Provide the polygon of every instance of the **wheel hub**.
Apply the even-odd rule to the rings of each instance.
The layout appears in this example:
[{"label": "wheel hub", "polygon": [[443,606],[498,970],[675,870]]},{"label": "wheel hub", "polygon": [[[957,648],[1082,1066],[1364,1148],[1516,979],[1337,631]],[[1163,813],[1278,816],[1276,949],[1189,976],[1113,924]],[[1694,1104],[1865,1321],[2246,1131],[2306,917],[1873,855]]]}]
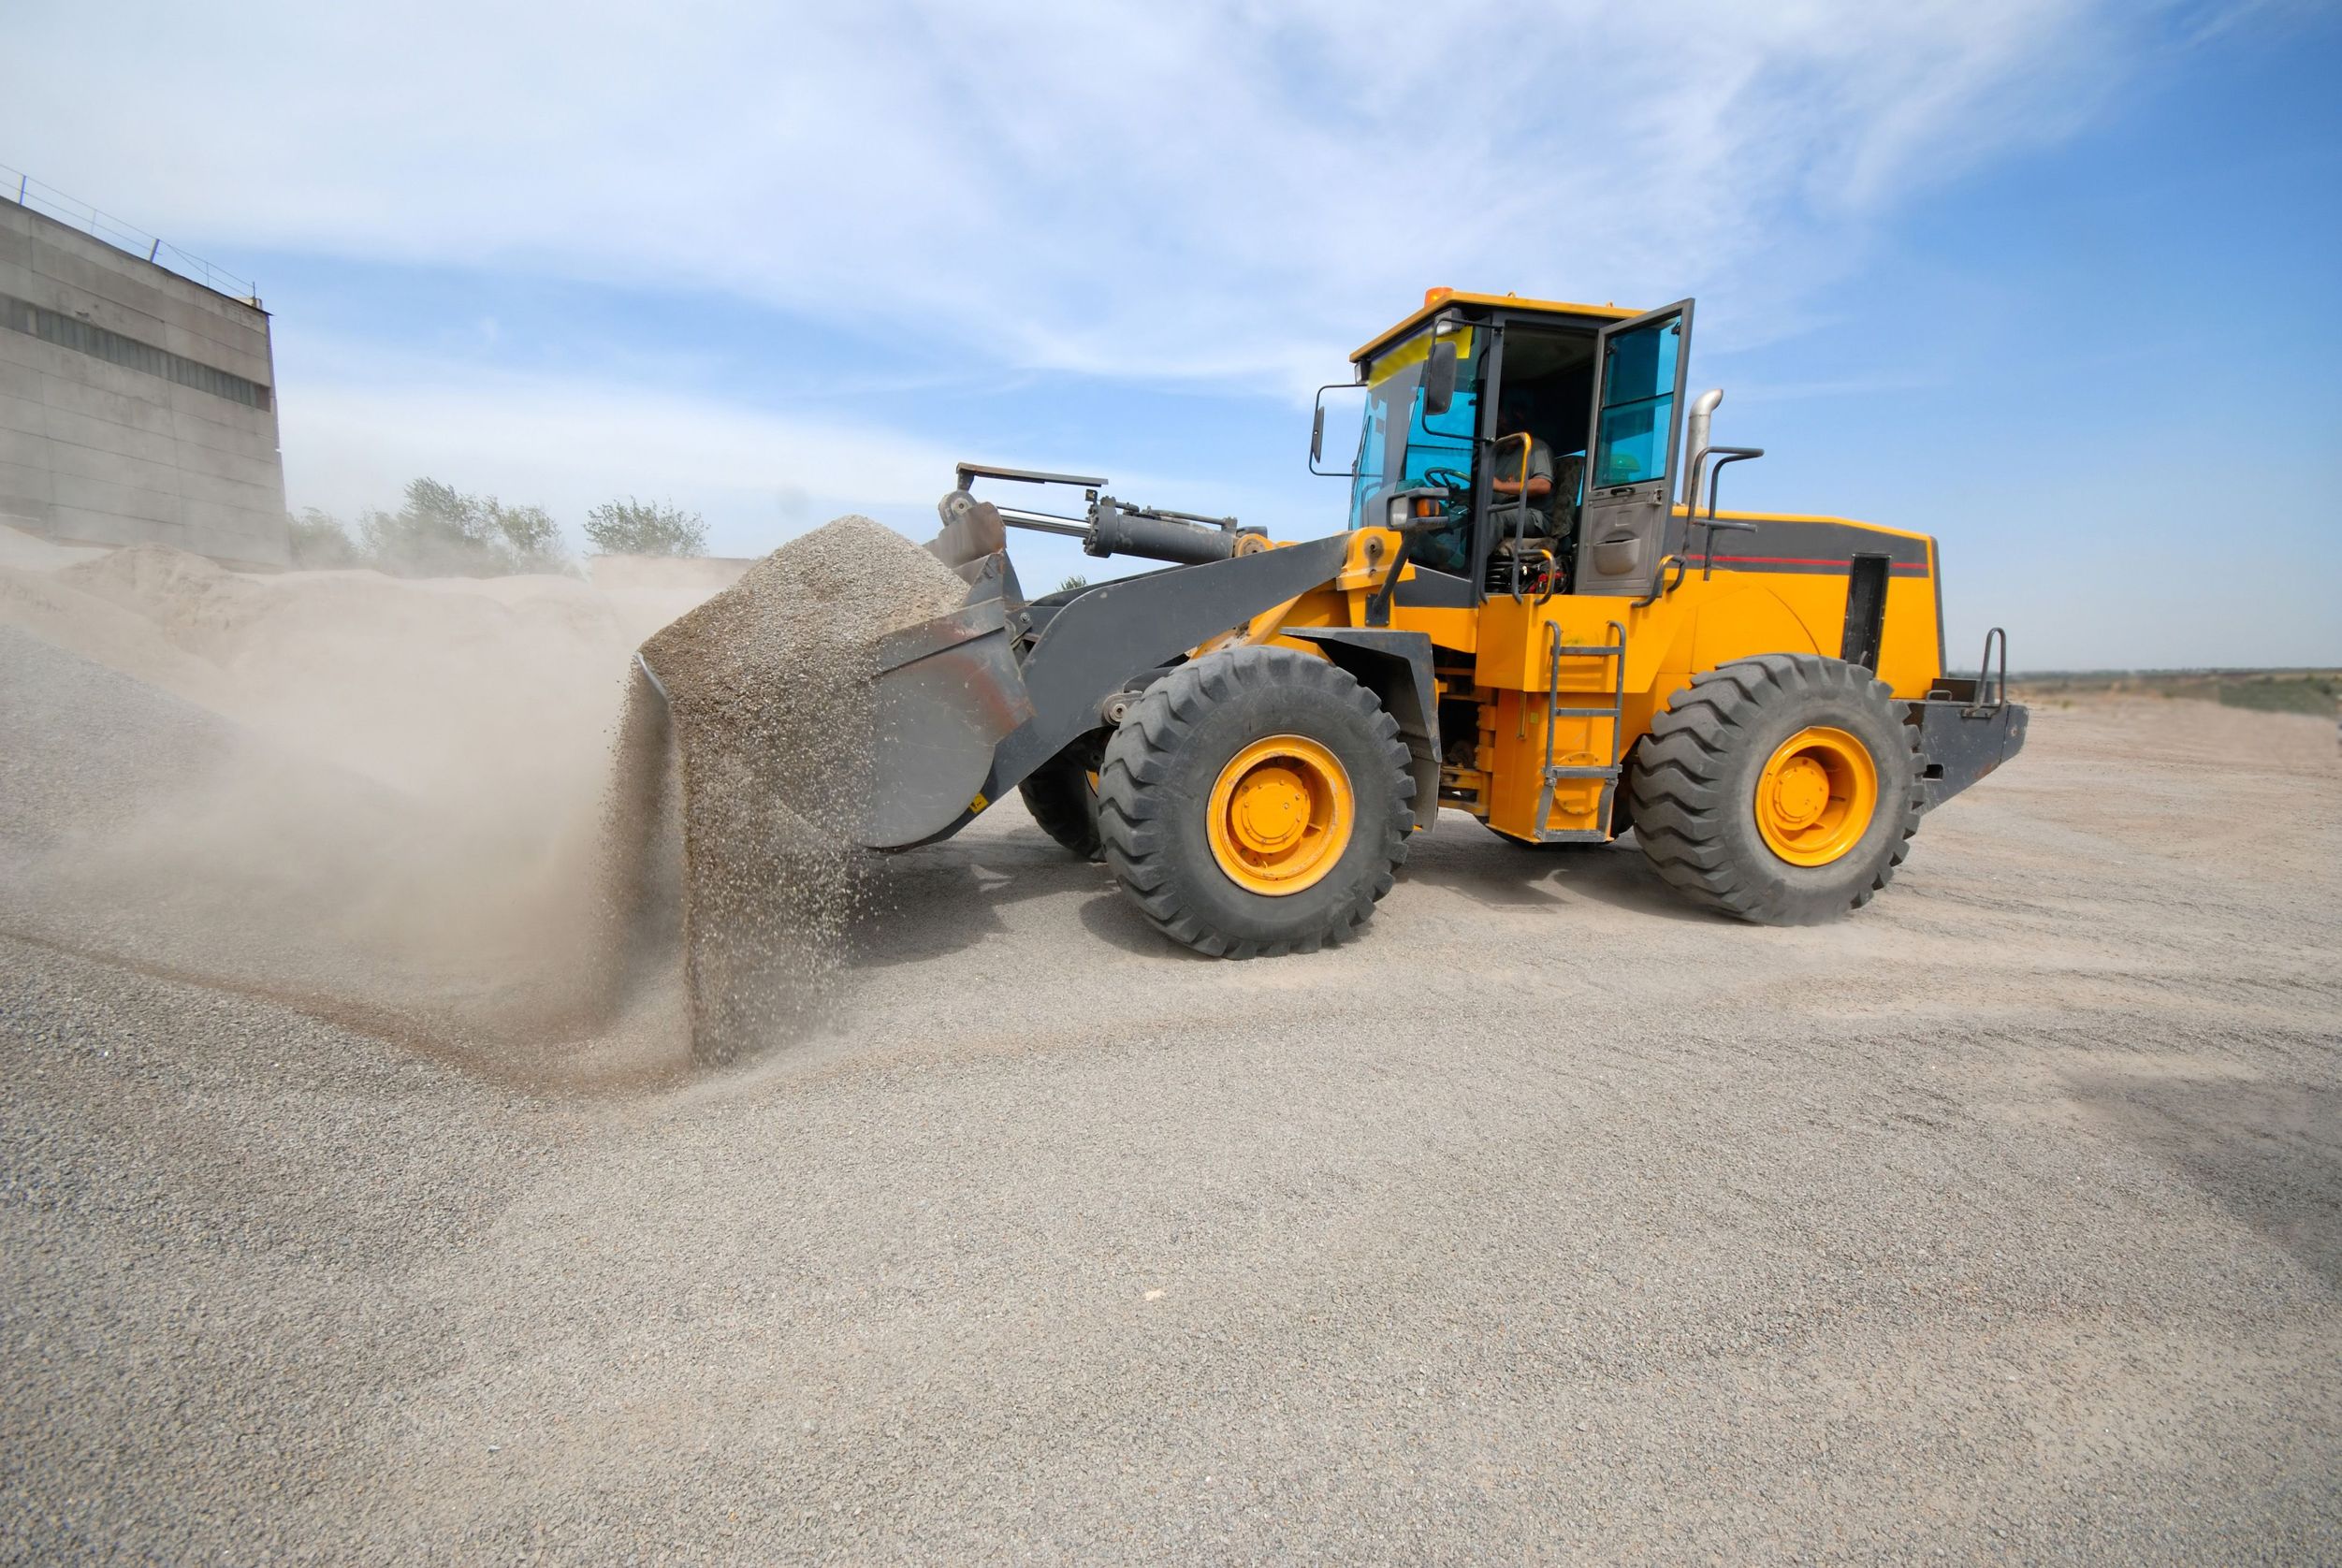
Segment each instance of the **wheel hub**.
[{"label": "wheel hub", "polygon": [[1767,847],[1782,859],[1798,866],[1823,866],[1843,857],[1862,841],[1875,817],[1879,800],[1878,768],[1868,747],[1853,733],[1829,726],[1811,726],[1793,734],[1773,752],[1758,780],[1753,804],[1756,825]]},{"label": "wheel hub", "polygon": [[1349,843],[1356,809],[1347,773],[1330,748],[1307,737],[1290,734],[1267,737],[1244,748],[1223,766],[1207,805],[1206,832],[1216,864],[1240,888],[1278,897],[1301,892],[1330,873]]},{"label": "wheel hub", "polygon": [[1269,853],[1287,848],[1308,829],[1311,797],[1307,783],[1289,767],[1273,763],[1258,767],[1238,784],[1231,808],[1232,824],[1239,841],[1255,852]]},{"label": "wheel hub", "polygon": [[1826,770],[1811,756],[1799,755],[1791,759],[1775,779],[1773,800],[1775,812],[1782,822],[1794,828],[1806,827],[1820,818],[1829,802],[1829,781]]}]

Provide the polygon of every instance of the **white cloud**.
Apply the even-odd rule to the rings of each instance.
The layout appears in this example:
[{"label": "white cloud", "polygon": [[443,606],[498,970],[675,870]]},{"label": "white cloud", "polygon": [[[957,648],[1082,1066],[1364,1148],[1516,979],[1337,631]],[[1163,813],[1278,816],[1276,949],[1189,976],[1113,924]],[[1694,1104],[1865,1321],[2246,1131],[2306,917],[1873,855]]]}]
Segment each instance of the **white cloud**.
[{"label": "white cloud", "polygon": [[[1708,321],[1744,340],[1811,301],[1881,206],[2012,144],[2062,134],[2125,69],[2146,22],[2078,0],[1975,0],[1883,7],[1857,0],[1745,7],[1474,4],[1435,9],[1381,0],[1289,5],[920,4],[787,7],[709,0],[635,10],[572,5],[241,6],[231,25],[205,7],[51,3],[15,18],[0,73],[15,157],[41,178],[233,263],[240,244],[715,288],[799,310],[880,314],[990,363],[1303,385],[1430,283],[1656,302],[1689,291],[1727,292]],[[105,59],[104,94],[58,61]]]}]

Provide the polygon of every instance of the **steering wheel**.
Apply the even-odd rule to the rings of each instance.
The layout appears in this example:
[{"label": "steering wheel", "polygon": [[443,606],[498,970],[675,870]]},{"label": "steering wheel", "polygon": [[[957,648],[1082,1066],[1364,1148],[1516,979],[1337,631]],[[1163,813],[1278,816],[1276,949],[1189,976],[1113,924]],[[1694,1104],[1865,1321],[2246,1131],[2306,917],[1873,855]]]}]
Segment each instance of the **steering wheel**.
[{"label": "steering wheel", "polygon": [[1442,504],[1444,513],[1452,522],[1467,517],[1470,509],[1473,481],[1467,472],[1446,467],[1435,467],[1424,470],[1421,478],[1424,484],[1443,486],[1451,492]]}]

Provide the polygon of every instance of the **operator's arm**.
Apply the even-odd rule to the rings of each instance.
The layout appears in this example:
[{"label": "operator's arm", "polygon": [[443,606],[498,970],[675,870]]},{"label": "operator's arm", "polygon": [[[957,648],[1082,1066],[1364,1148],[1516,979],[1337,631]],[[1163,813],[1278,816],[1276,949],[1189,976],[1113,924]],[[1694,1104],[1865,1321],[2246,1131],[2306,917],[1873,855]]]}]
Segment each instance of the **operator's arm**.
[{"label": "operator's arm", "polygon": [[[1541,500],[1549,496],[1553,488],[1550,450],[1543,441],[1534,441],[1531,446],[1525,492],[1528,499]],[[1503,457],[1501,454],[1497,466],[1491,476],[1491,488],[1506,497],[1520,497],[1523,493],[1523,485],[1518,477],[1507,478],[1503,472]],[[1517,440],[1509,444],[1514,454],[1519,451]]]}]

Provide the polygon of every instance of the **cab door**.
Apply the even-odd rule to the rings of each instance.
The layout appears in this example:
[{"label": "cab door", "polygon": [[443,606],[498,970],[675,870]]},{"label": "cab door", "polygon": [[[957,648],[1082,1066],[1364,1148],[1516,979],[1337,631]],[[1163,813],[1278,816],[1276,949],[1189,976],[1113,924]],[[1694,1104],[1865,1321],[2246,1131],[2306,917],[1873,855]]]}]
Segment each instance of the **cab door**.
[{"label": "cab door", "polygon": [[1584,594],[1636,596],[1648,593],[1668,541],[1694,301],[1688,299],[1599,330],[1596,344],[1596,366],[1575,589]]}]

